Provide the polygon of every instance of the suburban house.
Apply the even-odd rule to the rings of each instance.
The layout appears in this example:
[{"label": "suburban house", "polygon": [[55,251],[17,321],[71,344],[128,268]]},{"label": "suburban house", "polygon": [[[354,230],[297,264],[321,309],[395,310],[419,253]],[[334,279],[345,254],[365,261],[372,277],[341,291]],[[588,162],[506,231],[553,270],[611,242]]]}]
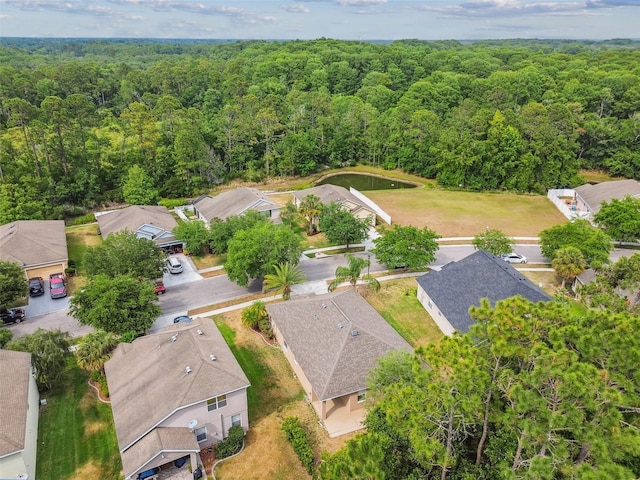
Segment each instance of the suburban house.
[{"label": "suburban house", "polygon": [[177,221],[165,206],[132,206],[121,209],[95,213],[102,239],[106,239],[110,234],[126,230],[135,233],[138,238],[145,238],[151,240],[159,247],[165,249],[176,246],[183,247],[183,242],[177,239],[172,232],[177,225]]},{"label": "suburban house", "polygon": [[247,210],[253,210],[261,213],[273,221],[280,219],[280,205],[270,199],[262,192],[254,188],[244,187],[240,187],[235,189],[223,192],[215,196],[203,195],[194,201],[194,208],[197,218],[205,222],[208,226],[216,219],[225,221],[229,216],[236,216],[244,214]]},{"label": "suburban house", "polygon": [[493,306],[497,301],[519,295],[533,302],[550,301],[551,297],[525,277],[509,264],[499,257],[489,254],[481,249],[458,261],[445,264],[441,270],[428,272],[418,278],[417,298],[421,303],[445,335],[452,335],[455,331],[467,333],[473,322],[469,314],[470,307],[480,305],[481,298],[487,298]]},{"label": "suburban house", "polygon": [[192,470],[197,468],[199,451],[227,438],[230,427],[239,425],[248,430],[247,388],[251,385],[213,321],[209,319],[196,319],[192,322],[173,324],[156,333],[143,336],[130,343],[120,343],[105,367],[117,437],[123,466],[125,480],[135,477],[138,473],[166,465],[188,455]]},{"label": "suburban house", "polygon": [[35,479],[39,407],[39,395],[32,366],[30,353],[0,349],[0,478],[27,479]]},{"label": "suburban house", "polygon": [[304,198],[308,195],[314,195],[318,197],[323,204],[328,205],[333,202],[339,203],[343,208],[359,219],[363,219],[368,218],[373,227],[376,223],[376,212],[368,206],[355,195],[344,187],[330,184],[325,184],[294,192],[294,204],[299,207]]},{"label": "suburban house", "polygon": [[640,181],[629,179],[622,180],[601,182],[596,184],[586,184],[573,189],[555,189],[549,190],[547,196],[566,217],[571,220],[578,218],[592,219],[595,214],[599,212],[603,201],[609,202],[614,199],[622,199],[627,196],[640,198]]},{"label": "suburban house", "polygon": [[362,428],[364,414],[363,403],[366,399],[366,380],[368,372],[376,366],[377,360],[394,350],[412,351],[411,347],[377,312],[374,308],[353,289],[345,291],[293,300],[266,306],[276,338],[320,420],[331,437],[342,435]]},{"label": "suburban house", "polygon": [[64,220],[22,220],[0,226],[0,260],[18,263],[24,269],[26,278],[39,277],[48,278],[50,274],[64,272],[68,265],[68,256]]}]

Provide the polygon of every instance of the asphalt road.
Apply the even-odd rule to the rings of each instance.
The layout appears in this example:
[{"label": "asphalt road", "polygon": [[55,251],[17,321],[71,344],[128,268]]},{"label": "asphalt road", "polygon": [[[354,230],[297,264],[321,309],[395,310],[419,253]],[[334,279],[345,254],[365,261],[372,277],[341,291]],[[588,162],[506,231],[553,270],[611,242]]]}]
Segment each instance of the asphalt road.
[{"label": "asphalt road", "polygon": [[[174,275],[166,274],[164,279],[167,290],[165,295],[160,296],[159,301],[164,314],[159,318],[155,328],[161,327],[172,322],[173,317],[184,314],[191,309],[223,302],[259,292],[261,288],[260,282],[255,281],[247,287],[240,287],[227,279],[226,275],[204,278],[196,273],[190,261],[185,260],[185,273]],[[66,301],[54,300],[55,313],[33,314],[39,309],[28,307],[25,321],[20,324],[7,326],[13,331],[15,337],[31,333],[38,328],[54,329],[59,328],[69,332],[74,336],[83,335],[91,331],[90,327],[82,326],[74,319],[67,315]],[[309,282],[325,281],[334,278],[336,267],[348,265],[344,254],[311,258],[304,257],[299,264],[305,273]],[[456,261],[473,253],[474,247],[470,245],[442,245],[436,254],[436,260],[431,266],[439,267],[452,261]],[[514,251],[527,257],[529,266],[548,266],[548,261],[542,256],[538,245],[516,245]],[[611,253],[612,262],[624,255],[628,256],[639,251],[626,249],[616,249]],[[373,273],[387,270],[377,262],[372,254],[369,271]],[[366,251],[354,254],[365,258],[369,256]],[[35,301],[45,301],[44,297],[36,297]]]}]

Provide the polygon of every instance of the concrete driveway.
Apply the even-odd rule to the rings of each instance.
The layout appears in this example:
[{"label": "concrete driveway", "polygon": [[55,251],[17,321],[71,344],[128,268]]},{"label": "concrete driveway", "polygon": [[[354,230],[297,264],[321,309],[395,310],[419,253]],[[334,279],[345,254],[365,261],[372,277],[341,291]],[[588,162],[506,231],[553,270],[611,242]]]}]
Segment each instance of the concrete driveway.
[{"label": "concrete driveway", "polygon": [[69,297],[67,297],[56,299],[51,299],[49,292],[48,283],[45,287],[45,294],[35,297],[29,297],[29,303],[26,309],[26,316],[29,317],[42,315],[69,309]]},{"label": "concrete driveway", "polygon": [[168,290],[175,286],[202,280],[203,277],[198,273],[196,268],[191,259],[183,254],[172,254],[171,256],[179,259],[183,266],[183,272],[178,274],[173,274],[166,272],[163,277],[163,283]]}]

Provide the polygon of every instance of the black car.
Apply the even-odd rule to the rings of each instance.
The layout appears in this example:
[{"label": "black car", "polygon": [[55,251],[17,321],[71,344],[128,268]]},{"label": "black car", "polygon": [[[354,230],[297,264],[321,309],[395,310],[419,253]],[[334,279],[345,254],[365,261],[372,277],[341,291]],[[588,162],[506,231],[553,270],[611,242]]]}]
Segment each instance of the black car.
[{"label": "black car", "polygon": [[29,279],[29,292],[30,296],[37,296],[45,294],[44,282],[43,277],[35,277]]},{"label": "black car", "polygon": [[18,308],[7,309],[3,308],[4,309],[0,309],[0,317],[4,324],[19,323],[23,320],[25,316],[25,310]]}]

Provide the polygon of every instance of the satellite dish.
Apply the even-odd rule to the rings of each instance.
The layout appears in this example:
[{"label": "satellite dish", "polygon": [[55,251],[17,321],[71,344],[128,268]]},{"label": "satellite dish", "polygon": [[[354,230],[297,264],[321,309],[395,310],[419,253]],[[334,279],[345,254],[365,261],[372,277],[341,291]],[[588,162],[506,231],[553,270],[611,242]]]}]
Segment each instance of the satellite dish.
[{"label": "satellite dish", "polygon": [[196,419],[193,419],[188,422],[188,427],[189,429],[193,429],[197,426],[198,422]]}]

